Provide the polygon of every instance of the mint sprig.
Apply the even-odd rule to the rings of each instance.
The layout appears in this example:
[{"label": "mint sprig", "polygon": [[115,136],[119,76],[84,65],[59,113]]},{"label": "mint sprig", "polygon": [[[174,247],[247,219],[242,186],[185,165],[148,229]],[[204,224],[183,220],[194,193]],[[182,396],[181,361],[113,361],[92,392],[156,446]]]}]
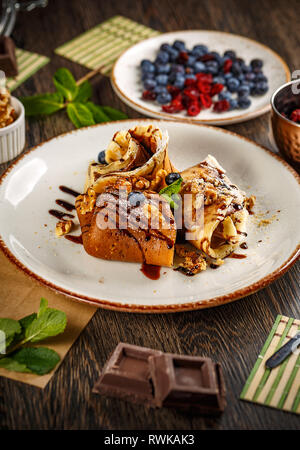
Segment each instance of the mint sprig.
[{"label": "mint sprig", "polygon": [[0,319],[0,338],[6,345],[1,347],[2,349],[0,356],[0,367],[19,372],[27,372],[42,375],[49,372],[56,366],[60,359],[59,355],[54,350],[43,347],[32,347],[27,344],[39,342],[50,337],[58,335],[64,331],[67,323],[66,314],[59,310],[48,307],[48,303],[46,299],[42,298],[40,304],[39,311],[23,318],[18,321],[6,318]]},{"label": "mint sprig", "polygon": [[52,93],[47,93],[26,97],[20,99],[24,106],[26,116],[31,116],[50,115],[61,110],[66,110],[68,116],[72,123],[78,128],[104,122],[124,119],[128,118],[126,114],[111,107],[98,105],[91,101],[92,93],[92,86],[88,80],[80,81],[76,81],[72,73],[66,68],[60,68],[55,73],[53,77],[53,81],[56,91]]},{"label": "mint sprig", "polygon": [[171,208],[176,209],[174,210],[178,209],[180,200],[180,196],[179,194],[183,180],[184,179],[180,178],[171,184],[160,190],[159,195],[160,195],[166,200],[169,202]]}]

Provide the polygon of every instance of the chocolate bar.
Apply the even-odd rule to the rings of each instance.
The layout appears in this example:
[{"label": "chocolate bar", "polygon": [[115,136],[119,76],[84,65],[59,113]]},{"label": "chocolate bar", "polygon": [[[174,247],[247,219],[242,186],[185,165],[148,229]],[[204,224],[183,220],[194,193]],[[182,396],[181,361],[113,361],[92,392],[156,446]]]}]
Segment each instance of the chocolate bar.
[{"label": "chocolate bar", "polygon": [[15,52],[15,46],[14,42],[11,38],[3,35],[0,39],[0,70],[5,72],[6,77],[12,77],[18,75],[18,69]]},{"label": "chocolate bar", "polygon": [[225,388],[221,366],[215,363],[209,358],[193,356],[176,355],[138,346],[123,343],[119,343],[112,355],[104,366],[101,376],[94,386],[93,392],[107,396],[120,398],[132,402],[145,404],[151,407],[173,407],[184,411],[209,415],[221,414],[225,407]]},{"label": "chocolate bar", "polygon": [[149,360],[156,396],[160,403],[159,406],[174,407],[189,412],[211,415],[218,414],[224,410],[225,406],[225,387],[222,373],[221,366],[212,362],[211,358],[192,356],[176,355],[167,353],[162,355],[150,356]]},{"label": "chocolate bar", "polygon": [[154,350],[124,343],[119,343],[110,358],[105,365],[99,379],[95,385],[93,391],[105,395],[120,398],[137,403],[145,403],[151,406],[155,406],[156,402],[153,393],[153,388],[151,378],[149,360],[150,356],[159,356],[162,352]]}]

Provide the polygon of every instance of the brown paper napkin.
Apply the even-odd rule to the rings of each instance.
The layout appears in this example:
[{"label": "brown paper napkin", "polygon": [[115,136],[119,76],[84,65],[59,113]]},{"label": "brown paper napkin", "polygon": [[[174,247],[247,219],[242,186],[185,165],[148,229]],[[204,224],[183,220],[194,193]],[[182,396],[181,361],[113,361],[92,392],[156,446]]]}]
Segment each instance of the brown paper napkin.
[{"label": "brown paper napkin", "polygon": [[[41,285],[24,274],[11,263],[0,250],[0,317],[6,317],[14,319],[19,319],[27,315],[38,311],[41,297],[47,298],[49,307],[59,309],[65,312],[67,316],[67,325],[63,334],[57,336],[42,342],[41,345],[54,349],[60,356],[61,360],[55,369],[56,370],[66,355],[68,351],[95,312],[97,308],[89,305],[77,302],[63,295],[56,293]],[[54,371],[42,376],[33,374],[12,372],[5,369],[0,368],[0,376],[3,376],[39,387],[44,388],[54,374]]]}]

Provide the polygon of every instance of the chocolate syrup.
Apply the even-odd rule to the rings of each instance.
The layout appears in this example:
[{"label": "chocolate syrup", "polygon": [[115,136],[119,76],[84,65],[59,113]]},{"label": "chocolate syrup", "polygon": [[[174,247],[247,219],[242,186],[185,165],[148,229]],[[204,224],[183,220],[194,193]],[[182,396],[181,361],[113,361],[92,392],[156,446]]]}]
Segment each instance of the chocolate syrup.
[{"label": "chocolate syrup", "polygon": [[75,209],[75,206],[72,204],[64,200],[58,199],[56,200],[56,204],[57,204],[62,207],[68,211],[71,211]]},{"label": "chocolate syrup", "polygon": [[246,242],[244,242],[240,244],[240,248],[244,249],[248,249],[248,246]]},{"label": "chocolate syrup", "polygon": [[77,235],[79,236],[73,235],[65,235],[64,237],[68,240],[74,243],[79,244],[83,244],[82,237],[82,235]]},{"label": "chocolate syrup", "polygon": [[140,269],[143,274],[148,278],[152,280],[158,280],[160,277],[161,266],[159,266],[143,263],[141,269]]},{"label": "chocolate syrup", "polygon": [[247,257],[247,255],[241,254],[232,253],[227,257],[232,258],[239,259],[243,259]]},{"label": "chocolate syrup", "polygon": [[62,185],[60,185],[59,188],[61,191],[71,195],[75,197],[79,196],[81,194],[77,192],[72,189]]},{"label": "chocolate syrup", "polygon": [[72,214],[65,213],[65,212],[54,209],[51,209],[47,212],[49,212],[49,214],[55,217],[60,220],[68,220],[65,218],[72,218],[76,217]]}]

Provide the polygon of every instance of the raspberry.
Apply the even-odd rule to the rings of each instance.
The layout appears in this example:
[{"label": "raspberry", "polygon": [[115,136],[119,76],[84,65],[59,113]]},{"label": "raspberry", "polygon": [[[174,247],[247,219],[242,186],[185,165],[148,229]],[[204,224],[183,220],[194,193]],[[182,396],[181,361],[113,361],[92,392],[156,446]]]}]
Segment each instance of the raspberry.
[{"label": "raspberry", "polygon": [[190,88],[188,88],[184,89],[183,94],[191,100],[193,101],[198,99],[199,97],[199,93],[197,89],[188,87]]},{"label": "raspberry", "polygon": [[231,59],[228,59],[227,61],[226,59],[223,65],[223,72],[226,73],[230,72],[231,68],[233,63]]},{"label": "raspberry", "polygon": [[197,80],[198,79],[186,78],[185,81],[185,86],[196,86]]},{"label": "raspberry", "polygon": [[187,110],[187,114],[190,116],[195,116],[199,114],[201,110],[200,106],[197,102],[193,102],[188,108]]},{"label": "raspberry", "polygon": [[290,116],[290,120],[294,121],[295,122],[300,123],[300,109],[297,109],[293,110]]},{"label": "raspberry", "polygon": [[172,85],[168,85],[167,88],[168,92],[171,94],[172,98],[176,97],[181,92],[180,88],[176,87]]},{"label": "raspberry", "polygon": [[142,95],[143,99],[148,100],[155,100],[156,98],[156,94],[152,91],[148,90],[144,90]]},{"label": "raspberry", "polygon": [[223,90],[224,86],[224,85],[220,83],[217,83],[213,84],[213,85],[211,89],[210,95],[213,96],[219,93]]},{"label": "raspberry", "polygon": [[210,83],[202,81],[199,81],[197,85],[200,92],[204,94],[206,94],[210,93],[211,89],[211,87]]},{"label": "raspberry", "polygon": [[200,61],[205,62],[209,61],[214,60],[214,56],[208,53],[204,55],[199,58]]},{"label": "raspberry", "polygon": [[178,58],[177,59],[177,63],[182,64],[186,63],[189,57],[188,53],[184,51],[181,51],[179,54]]},{"label": "raspberry", "polygon": [[221,100],[214,103],[213,111],[216,112],[223,112],[229,110],[230,106],[230,104],[228,100],[224,99],[225,100]]},{"label": "raspberry", "polygon": [[200,94],[199,99],[201,106],[206,109],[211,107],[212,103],[212,99],[211,99],[210,95],[206,94]]},{"label": "raspberry", "polygon": [[175,106],[176,105],[170,104],[168,105],[164,105],[162,106],[162,110],[167,113],[174,114],[172,113],[177,113],[181,110],[179,109]]},{"label": "raspberry", "polygon": [[213,82],[213,78],[212,74],[208,74],[201,72],[199,73],[197,73],[196,76],[197,80],[202,82],[211,83]]}]

